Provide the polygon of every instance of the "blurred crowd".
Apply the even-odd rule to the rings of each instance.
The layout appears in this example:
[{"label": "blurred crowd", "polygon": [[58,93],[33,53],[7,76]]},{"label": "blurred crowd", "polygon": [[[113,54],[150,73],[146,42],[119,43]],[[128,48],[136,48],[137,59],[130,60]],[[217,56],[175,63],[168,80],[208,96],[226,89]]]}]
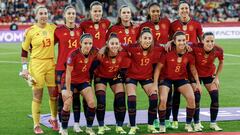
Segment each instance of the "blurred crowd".
[{"label": "blurred crowd", "polygon": [[[74,5],[77,0],[0,0],[0,23],[33,23],[35,20],[34,7],[38,4],[48,5],[47,6],[50,12],[49,16],[52,21],[56,23],[63,23],[63,15],[62,17],[63,8],[58,7],[63,7],[70,2]],[[191,10],[191,14],[193,18],[202,23],[215,22],[226,22],[224,21],[233,22],[240,21],[240,0],[189,0]],[[177,17],[177,6],[180,0],[129,0],[137,7],[137,12],[133,15],[133,20],[136,21],[142,22],[146,20],[148,3],[151,1],[154,2],[159,2],[162,8],[162,16],[167,17],[171,20],[175,20]],[[104,11],[104,16],[108,16],[117,17],[117,0],[98,0],[103,3]],[[89,5],[93,0],[82,0],[85,4],[86,9],[89,10]],[[79,13],[77,13],[77,22],[80,22],[81,18],[85,17]]]},{"label": "blurred crowd", "polygon": [[[193,18],[202,23],[215,22],[226,22],[224,21],[233,22],[240,21],[240,0],[188,0],[188,1],[190,5],[191,14]],[[149,1],[159,2],[162,8],[161,10],[162,14],[160,14],[164,17],[167,17],[172,20],[174,20],[178,17],[177,14],[177,7],[180,0],[151,0]],[[138,10],[138,12],[134,14],[134,19],[138,21],[145,21],[146,19],[147,12],[147,8],[149,0],[132,0],[132,1],[136,6]]]}]

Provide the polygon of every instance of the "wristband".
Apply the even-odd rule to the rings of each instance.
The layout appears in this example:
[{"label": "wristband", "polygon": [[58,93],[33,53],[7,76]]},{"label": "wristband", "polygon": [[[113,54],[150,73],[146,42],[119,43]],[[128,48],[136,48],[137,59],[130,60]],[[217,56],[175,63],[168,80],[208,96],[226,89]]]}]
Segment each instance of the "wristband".
[{"label": "wristband", "polygon": [[22,66],[22,70],[27,70],[28,69],[27,65],[28,67],[27,63],[23,63]]}]

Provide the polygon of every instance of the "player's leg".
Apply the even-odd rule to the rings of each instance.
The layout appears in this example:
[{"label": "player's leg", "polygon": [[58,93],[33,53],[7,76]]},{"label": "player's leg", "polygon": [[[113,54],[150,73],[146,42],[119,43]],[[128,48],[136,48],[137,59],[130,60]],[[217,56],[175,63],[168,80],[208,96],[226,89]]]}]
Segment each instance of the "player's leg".
[{"label": "player's leg", "polygon": [[87,105],[86,116],[87,125],[85,133],[86,132],[88,134],[95,134],[95,133],[92,128],[93,123],[95,116],[96,106],[95,108],[94,95],[93,90],[90,84],[88,83],[83,83],[82,89],[81,92],[80,92],[83,97],[86,101]]},{"label": "player's leg", "polygon": [[126,89],[128,97],[127,101],[128,103],[128,111],[130,123],[131,128],[128,134],[136,134],[136,129],[137,131],[136,124],[136,90],[137,82],[139,81],[130,78],[126,78],[126,82],[125,80],[126,85]]},{"label": "player's leg", "polygon": [[193,129],[191,125],[191,122],[195,112],[195,99],[193,90],[191,86],[188,82],[187,80],[180,80],[182,81],[178,81],[177,87],[178,87],[179,92],[183,95],[187,102],[186,112],[187,116],[186,117],[186,121],[185,130],[187,130],[187,132],[193,132]]},{"label": "player's leg", "polygon": [[73,131],[77,133],[83,132],[80,127],[80,123],[79,125],[80,120],[81,104],[80,99],[80,95],[79,90],[75,89],[73,91],[73,100],[72,107],[73,111],[74,119]]},{"label": "player's leg", "polygon": [[179,92],[175,86],[173,87],[174,89],[173,95],[172,100],[173,98],[172,105],[172,114],[173,118],[172,127],[173,129],[177,129],[178,127],[178,114],[179,110],[180,102],[181,93]]},{"label": "player's leg", "polygon": [[160,125],[159,129],[160,133],[165,133],[166,131],[165,123],[166,111],[166,107],[168,96],[168,92],[169,94],[170,89],[172,86],[172,82],[169,80],[164,80],[160,82],[159,83],[159,103],[158,110]]},{"label": "player's leg", "polygon": [[140,81],[140,83],[142,86],[145,92],[148,96],[149,101],[148,116],[148,132],[153,133],[159,133],[159,131],[155,129],[155,127],[153,125],[154,120],[157,118],[157,113],[158,99],[157,90],[150,89],[152,88],[152,86],[153,80],[151,79],[147,80],[144,80]]},{"label": "player's leg", "polygon": [[49,104],[51,113],[51,117],[49,121],[52,126],[52,129],[56,131],[60,130],[59,129],[57,119],[57,100],[58,92],[56,88],[55,79],[55,64],[53,60],[49,60],[47,64],[48,65],[44,65],[49,68],[46,69],[46,73],[44,77],[45,77],[45,81],[48,88],[49,98]]},{"label": "player's leg", "polygon": [[214,78],[212,77],[205,77],[207,78],[203,79],[203,82],[205,86],[209,93],[211,99],[210,110],[210,115],[211,119],[210,128],[216,131],[222,131],[223,129],[218,126],[216,122],[217,117],[219,108],[219,94],[218,85],[217,87],[215,83],[212,83],[212,82]]},{"label": "player's leg", "polygon": [[114,101],[113,105],[114,107],[114,111],[116,122],[117,125],[115,130],[117,134],[126,134],[126,130],[125,132],[122,126],[124,125],[123,124],[125,118],[126,110],[125,93],[123,85],[121,80],[119,79],[114,80],[110,81],[110,86],[112,90],[114,93]]},{"label": "player's leg", "polygon": [[194,130],[197,132],[201,132],[202,130],[202,129],[199,118],[200,112],[200,103],[201,95],[199,91],[199,90],[196,89],[196,85],[195,81],[191,81],[191,85],[193,89],[195,98],[195,104],[196,108],[195,109],[195,113],[193,119],[194,117]]},{"label": "player's leg", "polygon": [[106,92],[107,83],[107,79],[102,78],[98,77],[97,76],[94,80],[95,88],[95,93],[97,101],[96,114],[97,119],[99,124],[98,130],[98,134],[103,134],[105,133],[104,126],[105,111],[106,107],[106,94],[105,90]]},{"label": "player's leg", "polygon": [[171,129],[172,127],[170,120],[170,116],[172,111],[172,98],[173,100],[172,95],[173,91],[171,87],[168,94],[168,96],[166,108],[166,114],[165,125],[167,129]]}]

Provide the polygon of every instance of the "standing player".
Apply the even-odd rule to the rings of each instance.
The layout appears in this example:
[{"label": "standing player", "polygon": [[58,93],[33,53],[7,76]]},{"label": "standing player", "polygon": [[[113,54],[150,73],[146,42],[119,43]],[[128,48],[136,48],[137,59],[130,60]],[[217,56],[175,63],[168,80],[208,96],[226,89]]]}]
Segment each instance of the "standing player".
[{"label": "standing player", "polygon": [[[185,1],[181,1],[178,6],[178,11],[179,19],[171,23],[170,32],[171,37],[176,31],[184,31],[186,34],[186,40],[188,44],[190,44],[197,43],[202,41],[202,33],[203,35],[201,24],[190,17],[190,4]],[[180,94],[179,92],[175,90],[173,96],[172,110],[173,118],[172,128],[177,129],[178,127],[178,115],[180,100]],[[196,102],[199,102],[199,92],[195,91],[197,92],[194,93]],[[191,74],[190,70],[188,67],[189,77],[190,79],[193,78]],[[199,109],[199,105],[196,106],[196,111],[200,110]],[[198,125],[196,126],[200,126],[202,127],[200,123],[198,122],[197,124],[196,122],[194,123]],[[193,89],[195,89],[194,87]]]},{"label": "standing player", "polygon": [[109,20],[102,18],[103,12],[103,8],[101,3],[97,1],[95,1],[91,3],[90,8],[90,15],[91,19],[84,21],[80,24],[80,26],[82,29],[84,33],[90,33],[93,37],[93,47],[97,48],[98,49],[102,48],[105,44],[106,40],[106,34],[108,29],[110,25],[111,24]]},{"label": "standing player", "polygon": [[117,33],[119,40],[121,44],[127,44],[125,45],[132,44],[133,44],[137,42],[137,38],[139,27],[135,25],[133,25],[131,21],[132,17],[132,13],[130,7],[126,6],[128,5],[123,5],[119,10],[118,14],[117,23],[111,27],[108,31],[107,36],[112,32]]},{"label": "standing player", "polygon": [[98,132],[98,134],[103,134],[105,133],[104,126],[105,108],[106,104],[106,93],[107,83],[109,83],[110,87],[114,93],[114,112],[117,126],[116,127],[116,133],[122,134],[126,134],[126,133],[123,128],[122,128],[125,116],[126,111],[125,98],[125,94],[121,78],[117,77],[119,69],[122,68],[124,62],[123,61],[123,53],[119,51],[120,47],[120,43],[118,38],[116,34],[115,33],[111,33],[106,43],[106,47],[104,52],[102,56],[98,58],[99,64],[95,72],[95,77],[94,81],[96,94],[97,102],[97,107],[96,114],[99,125]]},{"label": "standing player", "polygon": [[[55,43],[58,43],[58,57],[56,67],[56,82],[58,89],[59,94],[58,95],[58,113],[60,123],[61,121],[61,113],[63,106],[63,104],[61,92],[62,88],[61,85],[63,76],[62,76],[65,71],[66,66],[65,65],[69,52],[79,47],[80,45],[80,37],[82,33],[82,30],[75,24],[76,16],[76,8],[70,5],[65,7],[64,11],[64,15],[65,25],[60,26],[56,28],[55,33]],[[80,115],[80,100],[79,93],[75,94],[73,94],[73,98],[74,102],[73,102],[74,122],[73,131],[79,133],[77,132],[82,132],[79,125]],[[60,127],[60,131],[58,132],[61,132],[62,127]]]},{"label": "standing player", "polygon": [[[201,43],[192,46],[193,50],[194,55],[195,53],[196,67],[199,75],[199,79],[203,82],[205,87],[208,91],[211,98],[210,113],[211,120],[210,127],[212,129],[216,131],[222,131],[222,130],[216,123],[219,105],[219,96],[218,92],[219,86],[219,80],[218,78],[223,68],[223,64],[224,58],[223,53],[223,49],[217,46],[215,46],[215,38],[213,33],[211,32],[205,32],[203,36],[203,44]],[[214,62],[217,57],[219,62],[217,68],[217,70],[215,64],[214,66]],[[201,127],[194,126],[196,132],[197,131],[202,131]],[[198,111],[196,116],[196,122],[200,121],[199,120],[199,111]],[[200,104],[200,98],[199,96],[199,102],[195,104]],[[194,86],[197,83],[193,83]],[[201,93],[198,95],[201,96]]]},{"label": "standing player", "polygon": [[92,63],[96,56],[96,52],[92,49],[93,43],[93,38],[90,34],[86,33],[81,36],[80,41],[80,47],[76,49],[71,52],[70,53],[67,60],[66,77],[66,90],[63,90],[62,93],[64,104],[62,112],[62,135],[67,135],[68,119],[69,121],[70,114],[70,110],[72,102],[72,93],[74,89],[75,89],[80,92],[80,93],[86,101],[87,105],[86,114],[87,127],[86,128],[86,133],[90,135],[95,135],[94,131],[92,130],[92,126],[95,115],[95,111],[94,94],[90,83],[90,79],[89,70],[92,64]]},{"label": "standing player", "polygon": [[160,52],[164,49],[161,47],[156,47],[154,46],[154,42],[152,34],[149,28],[145,28],[141,31],[139,39],[139,43],[138,43],[123,47],[129,52],[131,60],[131,64],[127,72],[126,79],[125,84],[126,82],[126,89],[128,97],[128,109],[129,117],[131,128],[128,134],[134,135],[135,134],[137,129],[136,124],[136,91],[137,83],[139,82],[147,95],[148,95],[149,99],[148,118],[148,132],[154,133],[158,133],[158,132],[155,128],[154,129],[153,122],[156,117],[157,113],[157,109],[158,99],[157,92],[156,90],[152,90],[151,87],[153,82],[152,78],[153,74],[153,66],[152,66],[155,62],[157,56],[160,56]]},{"label": "standing player", "polygon": [[[26,79],[29,74],[35,79],[35,83],[32,87],[33,92],[32,109],[32,113],[34,125],[34,134],[43,134],[43,131],[40,126],[40,107],[42,100],[43,90],[45,82],[48,88],[49,96],[49,102],[51,113],[51,117],[49,121],[52,126],[53,130],[58,131],[58,125],[56,117],[57,117],[57,92],[55,88],[55,74],[54,51],[54,31],[56,27],[55,25],[47,23],[48,19],[48,12],[47,8],[43,6],[36,7],[36,17],[37,23],[32,26],[26,30],[24,43],[23,41],[22,46],[22,55],[21,53],[22,61],[22,74]],[[29,70],[27,65],[28,53],[29,49],[31,54],[30,57]]]},{"label": "standing player", "polygon": [[140,25],[140,30],[145,27],[149,27],[151,30],[153,35],[154,41],[156,45],[162,44],[166,44],[168,42],[169,38],[170,26],[170,22],[168,18],[162,18],[160,17],[161,13],[160,6],[158,3],[152,2],[154,3],[150,3],[148,7],[148,15],[147,17],[148,21]]},{"label": "standing player", "polygon": [[[97,48],[98,49],[102,48],[105,45],[106,41],[106,34],[110,25],[111,24],[109,20],[102,18],[103,13],[103,9],[102,5],[99,1],[95,1],[91,3],[90,8],[90,19],[82,22],[80,25],[80,26],[84,33],[90,33],[93,37],[93,47]],[[94,62],[90,70],[90,77],[92,80],[93,76],[93,73],[97,66],[98,66],[96,62]],[[86,103],[84,99],[83,101],[84,111],[85,113],[86,107]],[[111,130],[109,127],[105,126],[104,125],[105,130]]]},{"label": "standing player", "polygon": [[[195,100],[193,90],[187,78],[188,78],[187,73],[187,66],[189,63],[191,71],[197,83],[196,88],[200,90],[201,92],[201,88],[196,68],[195,69],[194,57],[186,51],[186,37],[184,33],[180,31],[179,31],[174,34],[173,39],[174,37],[174,44],[176,45],[176,49],[174,49],[171,51],[162,55],[160,61],[157,66],[154,73],[154,89],[157,89],[159,84],[159,91],[160,99],[159,110],[160,128],[160,132],[162,133],[166,132],[165,122],[166,110],[166,104],[168,96],[169,91],[171,88],[173,83],[177,90],[181,93],[182,93],[185,98],[187,103],[186,112],[187,115],[186,120],[185,130],[187,130],[187,132],[193,132],[193,130],[191,124],[192,119],[195,111]],[[164,71],[165,77],[163,81],[158,83],[159,75],[160,74],[163,67],[164,67]]]},{"label": "standing player", "polygon": [[[169,39],[170,28],[170,24],[171,24],[168,18],[162,18],[160,17],[161,15],[160,5],[158,3],[152,2],[154,3],[150,3],[148,7],[148,15],[147,17],[148,21],[140,25],[140,29],[147,27],[151,28],[155,44],[156,45],[163,44],[167,44],[167,43]],[[167,128],[171,127],[171,125],[169,119],[171,112],[171,106],[172,92],[172,88],[169,92],[168,100],[167,105],[167,111],[166,126]],[[159,128],[159,123],[157,117],[154,122],[154,124],[155,128]],[[161,78],[163,78],[163,76],[165,75],[161,74]],[[155,68],[155,65],[154,66]]]}]

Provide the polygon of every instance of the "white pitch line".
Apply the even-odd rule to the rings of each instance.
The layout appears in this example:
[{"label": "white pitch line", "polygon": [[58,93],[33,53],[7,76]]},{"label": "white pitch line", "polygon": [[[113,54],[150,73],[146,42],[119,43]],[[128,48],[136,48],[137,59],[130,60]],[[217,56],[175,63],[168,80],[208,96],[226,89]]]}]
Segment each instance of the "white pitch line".
[{"label": "white pitch line", "polygon": [[17,61],[0,61],[0,63],[15,64],[18,64],[23,62]]},{"label": "white pitch line", "polygon": [[0,53],[0,55],[7,55],[14,54],[18,54],[20,52],[3,52],[5,53]]},{"label": "white pitch line", "polygon": [[224,53],[225,56],[238,57],[240,57],[240,55],[230,54],[228,54]]}]

